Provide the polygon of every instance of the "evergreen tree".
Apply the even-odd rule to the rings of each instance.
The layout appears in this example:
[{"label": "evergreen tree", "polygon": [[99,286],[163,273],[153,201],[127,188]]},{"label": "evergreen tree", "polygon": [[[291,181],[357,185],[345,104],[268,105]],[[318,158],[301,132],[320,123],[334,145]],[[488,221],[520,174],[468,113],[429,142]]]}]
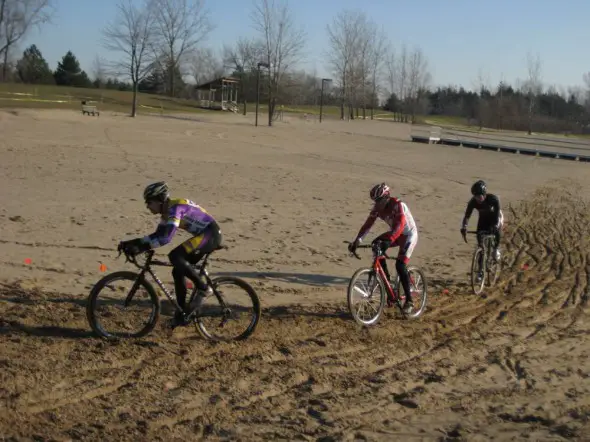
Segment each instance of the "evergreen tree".
[{"label": "evergreen tree", "polygon": [[55,83],[58,85],[81,87],[91,87],[91,82],[86,73],[81,69],[78,61],[74,54],[69,50],[58,64],[57,68],[54,74]]},{"label": "evergreen tree", "polygon": [[150,74],[143,80],[139,82],[138,88],[140,92],[156,94],[162,94],[166,89],[166,77],[163,71],[159,66],[155,66],[152,70]]},{"label": "evergreen tree", "polygon": [[16,69],[19,77],[23,83],[42,84],[53,84],[54,82],[53,76],[48,64],[37,47],[33,44],[23,52],[23,56],[17,63]]}]

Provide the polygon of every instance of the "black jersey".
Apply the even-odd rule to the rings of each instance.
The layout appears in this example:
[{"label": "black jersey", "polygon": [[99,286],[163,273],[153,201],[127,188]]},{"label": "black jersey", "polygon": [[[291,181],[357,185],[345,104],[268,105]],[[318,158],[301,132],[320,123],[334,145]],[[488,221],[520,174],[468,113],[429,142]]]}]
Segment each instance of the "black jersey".
[{"label": "black jersey", "polygon": [[462,228],[466,228],[472,213],[475,208],[479,213],[478,230],[483,230],[498,226],[500,223],[501,212],[499,198],[493,194],[487,194],[485,199],[480,203],[475,197],[472,197],[468,203],[462,223]]}]

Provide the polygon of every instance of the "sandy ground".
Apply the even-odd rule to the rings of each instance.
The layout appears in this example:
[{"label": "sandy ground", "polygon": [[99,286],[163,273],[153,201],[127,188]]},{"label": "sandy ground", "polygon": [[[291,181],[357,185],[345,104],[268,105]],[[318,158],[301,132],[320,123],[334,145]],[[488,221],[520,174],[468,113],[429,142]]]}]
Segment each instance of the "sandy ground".
[{"label": "sandy ground", "polygon": [[[0,267],[0,361],[0,439],[15,440],[393,440],[586,440],[590,430],[590,348],[587,299],[590,282],[590,214],[584,197],[590,193],[589,164],[409,142],[409,125],[365,121],[316,123],[292,116],[273,128],[252,126],[253,118],[220,114],[132,119],[109,113],[93,119],[74,112],[24,110],[0,113],[0,219],[2,226]],[[140,194],[147,183],[167,179],[177,196],[194,199],[218,218],[230,249],[212,256],[212,272],[242,276],[256,287],[264,308],[260,327],[248,342],[212,345],[187,328],[170,334],[158,327],[145,340],[105,343],[91,336],[84,311],[87,292],[101,276],[100,263],[110,271],[133,268],[116,257],[116,242],[153,231],[157,220],[144,207]],[[421,233],[412,263],[423,267],[429,281],[429,308],[418,321],[403,321],[390,310],[375,329],[358,329],[345,310],[346,284],[356,268],[370,263],[348,257],[343,241],[353,238],[369,210],[368,189],[384,179],[410,206]],[[464,244],[458,231],[472,181],[483,178],[503,202],[507,223],[504,241],[504,268],[498,287],[481,297],[471,296],[467,282],[473,243]],[[162,256],[186,236],[182,234],[160,252]],[[385,229],[381,222],[372,230],[376,235]],[[166,270],[160,277],[170,283]]]}]

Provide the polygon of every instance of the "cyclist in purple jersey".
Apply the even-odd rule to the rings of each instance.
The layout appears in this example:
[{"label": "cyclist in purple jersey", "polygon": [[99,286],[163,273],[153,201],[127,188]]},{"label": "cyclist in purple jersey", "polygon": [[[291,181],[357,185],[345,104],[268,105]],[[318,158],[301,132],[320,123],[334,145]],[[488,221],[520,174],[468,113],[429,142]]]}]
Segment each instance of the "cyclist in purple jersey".
[{"label": "cyclist in purple jersey", "polygon": [[[203,297],[212,293],[211,288],[199,278],[198,273],[192,265],[197,263],[204,255],[213,251],[221,246],[222,238],[221,231],[215,219],[202,208],[191,200],[170,198],[169,190],[166,182],[157,182],[147,186],[144,191],[144,199],[149,210],[154,214],[161,214],[161,219],[155,232],[144,237],[121,242],[118,247],[133,255],[168,244],[172,239],[178,228],[183,229],[194,236],[173,249],[168,256],[173,267],[172,273],[174,280],[176,297],[181,307],[188,313],[186,303],[187,288],[185,282],[185,278],[190,279],[199,290],[198,303],[202,302]],[[179,311],[175,316],[172,326],[185,325],[182,315]]]}]

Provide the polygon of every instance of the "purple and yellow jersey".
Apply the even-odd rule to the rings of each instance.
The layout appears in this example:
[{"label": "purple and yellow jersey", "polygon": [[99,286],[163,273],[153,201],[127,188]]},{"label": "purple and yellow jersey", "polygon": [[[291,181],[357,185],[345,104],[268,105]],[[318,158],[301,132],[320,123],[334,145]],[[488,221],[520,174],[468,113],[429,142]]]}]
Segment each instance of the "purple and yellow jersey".
[{"label": "purple and yellow jersey", "polygon": [[192,201],[187,199],[170,199],[167,213],[163,214],[160,222],[155,232],[143,238],[143,241],[150,244],[151,248],[162,246],[170,242],[178,227],[196,236],[203,232],[208,225],[216,220],[201,207]]}]

